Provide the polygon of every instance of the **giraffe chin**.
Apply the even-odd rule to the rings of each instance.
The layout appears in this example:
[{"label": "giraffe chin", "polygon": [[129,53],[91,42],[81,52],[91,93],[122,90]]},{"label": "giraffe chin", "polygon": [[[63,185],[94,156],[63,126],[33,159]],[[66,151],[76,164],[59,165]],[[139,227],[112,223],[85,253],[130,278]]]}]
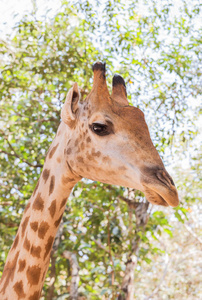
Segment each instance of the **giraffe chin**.
[{"label": "giraffe chin", "polygon": [[179,200],[177,191],[175,187],[174,186],[166,187],[164,185],[158,184],[160,185],[155,185],[151,186],[151,185],[148,186],[144,185],[144,192],[147,199],[147,200],[153,204],[165,206],[170,206],[175,207],[179,205]]},{"label": "giraffe chin", "polygon": [[146,188],[144,191],[145,196],[148,201],[153,204],[158,205],[164,206],[166,207],[170,205],[159,195],[159,194],[154,191],[150,189]]}]

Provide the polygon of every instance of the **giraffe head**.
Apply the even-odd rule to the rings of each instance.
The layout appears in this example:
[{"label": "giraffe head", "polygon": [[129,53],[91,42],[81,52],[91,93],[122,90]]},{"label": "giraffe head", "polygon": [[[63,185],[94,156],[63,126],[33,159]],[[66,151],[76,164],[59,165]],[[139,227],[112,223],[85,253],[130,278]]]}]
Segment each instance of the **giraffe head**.
[{"label": "giraffe head", "polygon": [[142,191],[150,203],[166,206],[170,205],[174,207],[178,205],[179,201],[177,191],[172,179],[166,170],[160,157],[151,140],[148,128],[142,111],[135,107],[129,105],[126,92],[125,83],[122,77],[117,75],[113,76],[113,86],[111,96],[108,90],[105,75],[105,64],[97,63],[93,65],[94,79],[93,86],[90,93],[84,101],[80,101],[80,95],[77,83],[75,83],[68,93],[65,103],[62,109],[61,115],[65,132],[69,132],[68,137],[69,137],[65,147],[65,158],[73,172],[78,175],[92,180],[138,189]]}]

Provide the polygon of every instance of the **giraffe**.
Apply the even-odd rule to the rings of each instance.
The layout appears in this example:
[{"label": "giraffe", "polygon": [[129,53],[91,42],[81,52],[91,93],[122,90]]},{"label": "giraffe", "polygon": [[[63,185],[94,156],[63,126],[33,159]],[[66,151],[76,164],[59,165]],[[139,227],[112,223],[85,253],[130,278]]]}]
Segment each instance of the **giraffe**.
[{"label": "giraffe", "polygon": [[0,285],[0,300],[19,300],[23,299],[30,300],[39,300],[49,263],[51,249],[61,220],[63,215],[68,196],[76,183],[84,177],[93,180],[141,190],[152,204],[175,207],[179,204],[178,194],[172,179],[167,172],[159,155],[151,140],[148,128],[141,110],[128,104],[125,82],[120,75],[115,75],[113,79],[111,96],[108,90],[105,73],[105,64],[98,62],[93,65],[94,80],[92,89],[85,101],[81,101],[78,85],[76,82],[68,93],[61,111],[61,121],[54,139],[47,154],[42,172],[38,182],[25,210],[13,244],[8,255]]}]

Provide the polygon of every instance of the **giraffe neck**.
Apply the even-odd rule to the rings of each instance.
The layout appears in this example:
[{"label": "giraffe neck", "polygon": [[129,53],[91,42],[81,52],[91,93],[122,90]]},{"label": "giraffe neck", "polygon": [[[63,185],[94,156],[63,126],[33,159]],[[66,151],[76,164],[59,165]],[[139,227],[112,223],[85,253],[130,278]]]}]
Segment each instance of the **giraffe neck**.
[{"label": "giraffe neck", "polygon": [[[62,133],[62,127],[65,124],[61,124],[57,134],[48,152],[40,178],[26,208],[15,239],[11,249],[8,255],[2,278],[0,284],[0,295],[2,300],[24,299],[35,300],[39,299],[45,278],[49,263],[51,249],[61,220],[64,212],[67,199],[73,187],[81,178],[73,173],[68,163],[65,159],[65,146],[63,141],[65,140],[62,136],[67,134],[66,132]],[[66,136],[66,142],[68,140]]]}]

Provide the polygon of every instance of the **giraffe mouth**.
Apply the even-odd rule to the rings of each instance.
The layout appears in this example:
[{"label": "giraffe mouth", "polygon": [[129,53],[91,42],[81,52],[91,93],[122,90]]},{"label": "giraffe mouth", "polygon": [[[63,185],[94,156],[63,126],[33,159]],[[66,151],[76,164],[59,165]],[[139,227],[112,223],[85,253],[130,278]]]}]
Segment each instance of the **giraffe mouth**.
[{"label": "giraffe mouth", "polygon": [[179,200],[177,190],[172,179],[165,169],[155,169],[155,171],[153,172],[149,171],[149,175],[148,173],[147,176],[143,176],[142,179],[142,184],[144,188],[144,192],[146,197],[148,201],[154,204],[165,206],[170,206],[174,207],[178,206],[179,202]]},{"label": "giraffe mouth", "polygon": [[167,206],[166,207],[170,205],[159,195],[159,194],[152,190],[148,188],[145,188],[144,192],[145,196],[150,203],[163,206]]}]

